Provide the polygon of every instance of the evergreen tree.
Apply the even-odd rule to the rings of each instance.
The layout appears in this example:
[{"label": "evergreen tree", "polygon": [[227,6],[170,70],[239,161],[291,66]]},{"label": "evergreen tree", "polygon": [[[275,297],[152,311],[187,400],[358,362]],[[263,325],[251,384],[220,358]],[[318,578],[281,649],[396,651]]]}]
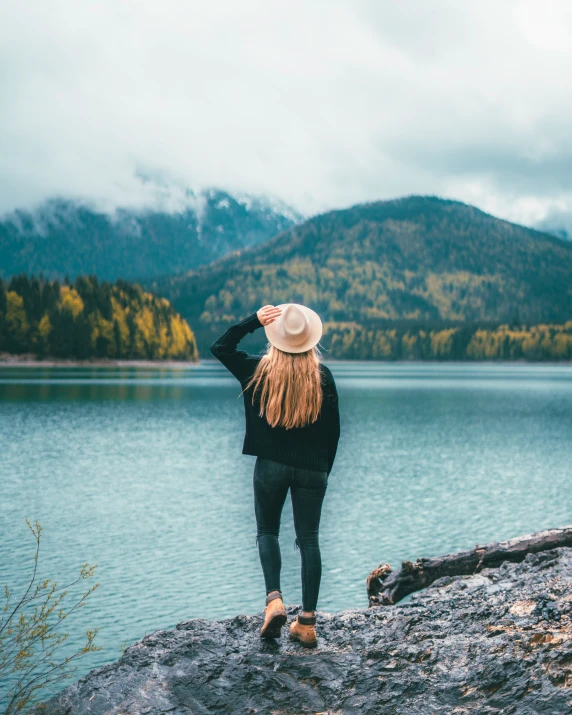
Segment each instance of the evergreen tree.
[{"label": "evergreen tree", "polygon": [[115,351],[115,357],[120,360],[123,356],[123,350],[121,334],[118,321],[114,319],[113,326],[114,331]]},{"label": "evergreen tree", "polygon": [[74,318],[72,313],[67,310],[60,310],[59,308],[54,311],[50,317],[52,325],[52,331],[50,335],[50,354],[56,357],[64,358],[75,357],[74,352]]}]

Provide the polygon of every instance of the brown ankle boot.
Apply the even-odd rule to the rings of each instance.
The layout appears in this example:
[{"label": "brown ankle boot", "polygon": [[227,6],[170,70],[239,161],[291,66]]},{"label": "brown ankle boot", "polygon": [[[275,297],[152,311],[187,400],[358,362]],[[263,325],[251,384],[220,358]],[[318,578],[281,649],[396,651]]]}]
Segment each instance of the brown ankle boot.
[{"label": "brown ankle boot", "polygon": [[287,616],[280,591],[273,591],[266,597],[265,620],[260,632],[261,638],[279,638],[281,634],[281,629],[287,620]]},{"label": "brown ankle boot", "polygon": [[315,615],[311,617],[298,614],[296,618],[290,623],[290,639],[299,641],[301,645],[308,648],[312,648],[317,646],[317,637],[315,628],[316,620]]}]

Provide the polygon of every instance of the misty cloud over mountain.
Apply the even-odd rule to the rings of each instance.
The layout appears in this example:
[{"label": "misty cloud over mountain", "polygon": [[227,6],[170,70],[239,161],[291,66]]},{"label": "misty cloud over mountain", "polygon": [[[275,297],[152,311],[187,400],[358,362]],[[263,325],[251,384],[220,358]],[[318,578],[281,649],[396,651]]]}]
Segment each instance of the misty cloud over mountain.
[{"label": "misty cloud over mountain", "polygon": [[568,216],[572,211],[571,142],[572,98],[564,79],[572,74],[572,6],[563,0],[539,3],[524,0],[449,2],[351,0],[279,3],[241,2],[192,3],[122,2],[75,3],[71,0],[7,2],[0,7],[0,36],[2,57],[0,135],[0,215],[17,208],[30,209],[53,197],[95,201],[101,209],[146,207],[156,211],[179,211],[188,185],[196,192],[214,185],[233,195],[244,193],[278,197],[304,214],[409,194],[434,194],[472,203],[497,216],[531,226],[557,210]]},{"label": "misty cloud over mountain", "polygon": [[23,273],[43,273],[45,277],[61,278],[89,274],[107,280],[122,278],[129,280],[176,274],[204,265],[227,254],[264,242],[303,218],[300,214],[284,204],[246,195],[234,196],[215,189],[198,193],[181,191],[179,206],[166,206],[164,210],[119,208],[109,213],[92,206],[64,199],[47,201],[33,211],[12,211],[0,223],[0,278]]}]

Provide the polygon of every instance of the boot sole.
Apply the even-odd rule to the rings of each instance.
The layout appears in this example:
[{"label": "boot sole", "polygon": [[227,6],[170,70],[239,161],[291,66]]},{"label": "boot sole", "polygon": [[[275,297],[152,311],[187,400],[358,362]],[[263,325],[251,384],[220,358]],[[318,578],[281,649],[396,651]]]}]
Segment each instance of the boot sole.
[{"label": "boot sole", "polygon": [[260,633],[261,638],[280,638],[281,634],[281,629],[287,621],[287,614],[278,612],[272,616],[267,625]]},{"label": "boot sole", "polygon": [[309,648],[313,648],[317,647],[317,640],[308,642],[303,640],[296,635],[291,633],[290,634],[290,638],[292,641],[296,641],[300,643],[303,647]]}]

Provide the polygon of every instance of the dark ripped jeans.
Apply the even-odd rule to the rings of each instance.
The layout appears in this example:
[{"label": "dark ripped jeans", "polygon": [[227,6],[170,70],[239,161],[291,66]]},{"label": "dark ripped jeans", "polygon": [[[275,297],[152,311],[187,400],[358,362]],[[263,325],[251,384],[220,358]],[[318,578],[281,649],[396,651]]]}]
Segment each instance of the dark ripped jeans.
[{"label": "dark ripped jeans", "polygon": [[280,591],[281,556],[279,542],[279,532],[282,509],[289,489],[290,489],[296,538],[295,544],[301,553],[302,607],[304,611],[314,611],[317,605],[322,569],[319,541],[319,526],[323,501],[327,488],[328,472],[290,466],[265,458],[257,457],[253,476],[255,511],[257,526],[257,539],[259,554],[264,576],[267,594],[274,590]]}]

